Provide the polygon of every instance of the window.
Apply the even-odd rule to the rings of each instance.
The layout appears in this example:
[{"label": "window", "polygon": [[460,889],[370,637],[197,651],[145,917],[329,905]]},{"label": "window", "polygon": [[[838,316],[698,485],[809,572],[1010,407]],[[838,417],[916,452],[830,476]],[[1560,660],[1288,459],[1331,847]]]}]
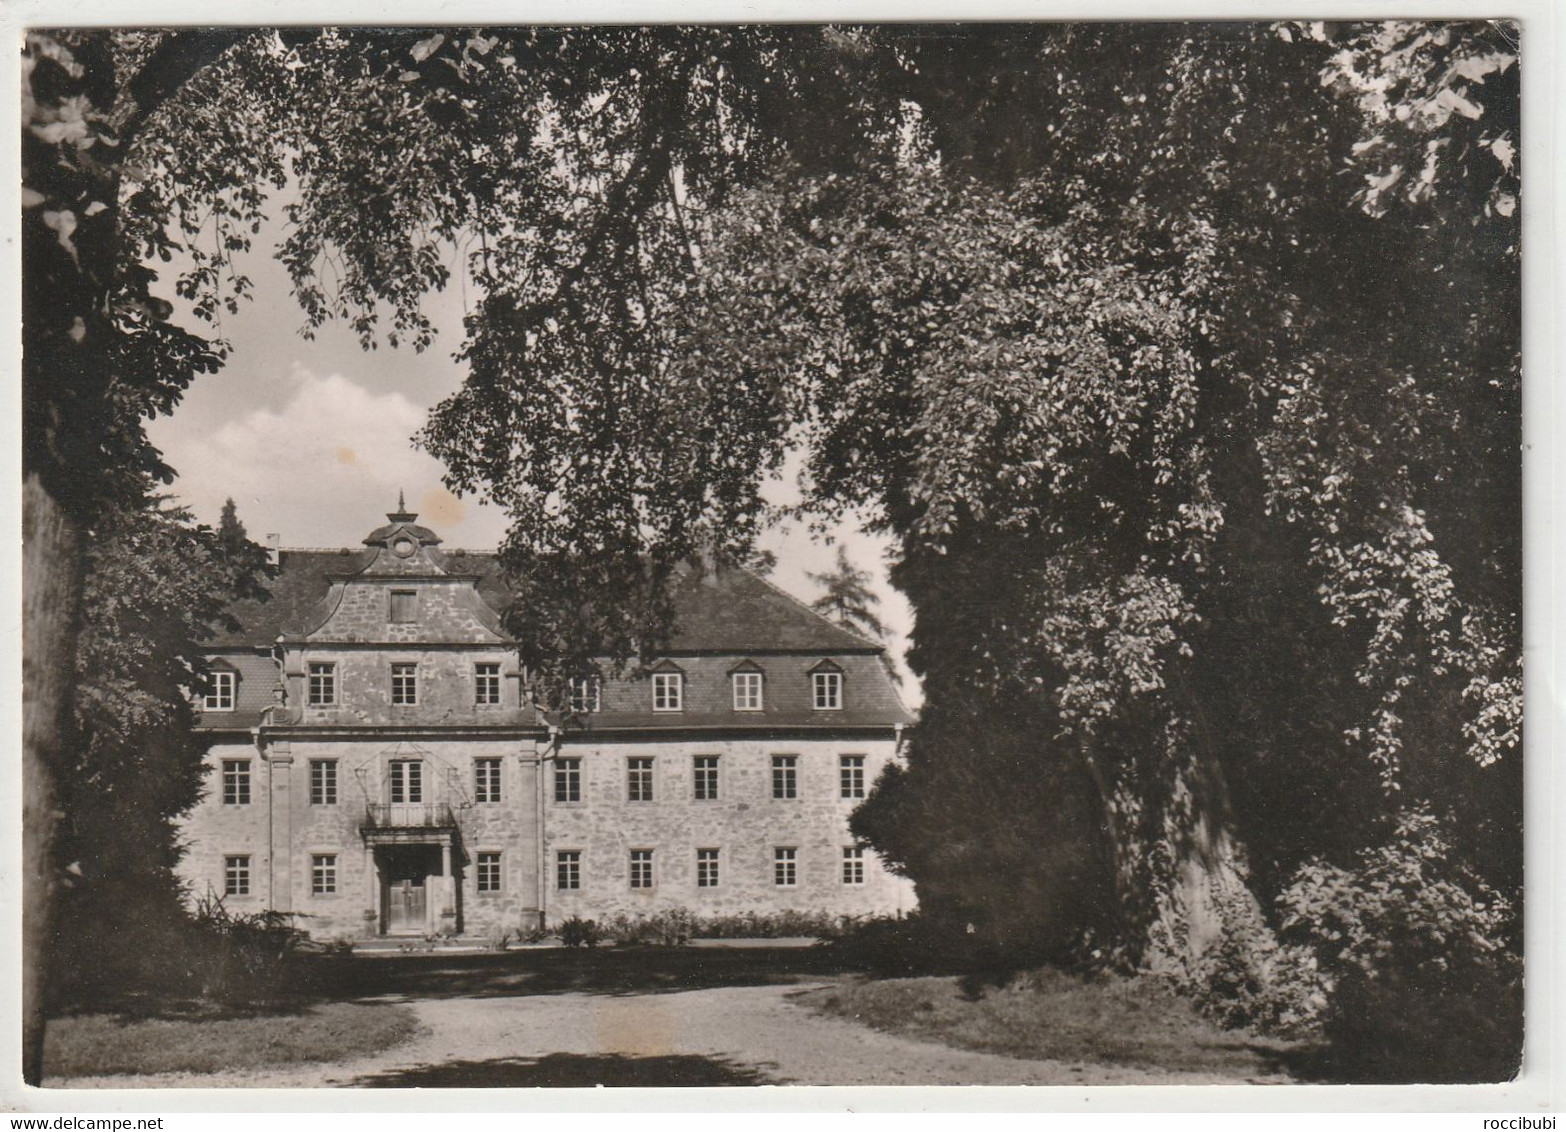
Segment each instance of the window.
[{"label": "window", "polygon": [[501,854],[497,852],[479,852],[476,857],[476,871],[477,891],[481,893],[499,893],[502,889]]},{"label": "window", "polygon": [[653,674],[653,711],[682,711],[682,674],[675,672],[663,672]]},{"label": "window", "polygon": [[417,704],[417,663],[394,663],[391,667],[392,678],[391,700],[392,704],[405,706]]},{"label": "window", "polygon": [[232,671],[219,669],[207,673],[206,690],[203,700],[203,709],[209,711],[231,711],[235,709],[236,674]]},{"label": "window", "polygon": [[251,760],[224,760],[222,764],[223,805],[248,805],[251,800]]},{"label": "window", "polygon": [[501,760],[497,758],[480,758],[474,760],[475,784],[474,798],[476,803],[497,803],[501,801]]},{"label": "window", "polygon": [[694,799],[700,801],[713,801],[719,798],[719,761],[716,755],[693,756]]},{"label": "window", "polygon": [[628,800],[632,802],[653,802],[653,759],[649,757],[637,757],[627,759]]},{"label": "window", "polygon": [[554,798],[557,803],[573,803],[581,801],[581,758],[562,758],[554,761]]},{"label": "window", "polygon": [[840,672],[827,670],[812,672],[813,690],[813,707],[817,710],[839,710],[842,705],[842,676]]},{"label": "window", "polygon": [[840,759],[840,796],[844,799],[863,799],[865,795],[865,757],[861,755],[842,755]]},{"label": "window", "polygon": [[864,881],[864,849],[859,846],[845,846],[843,850],[842,875],[842,883],[846,885],[862,885]]},{"label": "window", "polygon": [[574,851],[557,851],[556,856],[556,871],[557,889],[563,891],[576,891],[581,889],[581,852]]},{"label": "window", "polygon": [[250,867],[251,859],[249,855],[233,855],[224,857],[224,896],[250,896]]},{"label": "window", "polygon": [[772,795],[774,799],[797,799],[797,756],[789,755],[776,755],[771,758],[772,786]]},{"label": "window", "polygon": [[797,879],[797,849],[789,847],[779,847],[774,850],[774,885],[782,887],[792,887],[796,885]]},{"label": "window", "polygon": [[308,691],[307,698],[309,706],[333,706],[336,702],[335,664],[326,662],[313,662],[308,665]]},{"label": "window", "polygon": [[393,623],[414,623],[417,619],[417,595],[415,591],[409,590],[391,590],[389,598],[389,620]]},{"label": "window", "polygon": [[653,850],[647,849],[630,850],[630,888],[635,889],[651,889],[654,883],[653,868]]},{"label": "window", "polygon": [[763,709],[762,692],[762,673],[753,671],[733,672],[732,679],[732,695],[733,711],[759,711]]},{"label": "window", "polygon": [[338,804],[337,759],[328,760],[311,760],[309,764],[310,774],[310,804],[315,805],[334,805]]},{"label": "window", "polygon": [[499,663],[488,662],[475,664],[475,705],[499,705],[501,701],[501,676]]},{"label": "window", "polygon": [[719,882],[719,851],[716,847],[696,850],[697,878],[697,887],[716,887]]},{"label": "window", "polygon": [[389,764],[390,780],[390,802],[394,804],[415,803],[422,803],[422,760],[394,760]]},{"label": "window", "polygon": [[311,856],[311,895],[334,895],[337,891],[337,856],[333,854],[316,854]]},{"label": "window", "polygon": [[585,676],[571,679],[569,687],[569,710],[575,714],[583,714],[601,711],[601,686],[598,676]]}]

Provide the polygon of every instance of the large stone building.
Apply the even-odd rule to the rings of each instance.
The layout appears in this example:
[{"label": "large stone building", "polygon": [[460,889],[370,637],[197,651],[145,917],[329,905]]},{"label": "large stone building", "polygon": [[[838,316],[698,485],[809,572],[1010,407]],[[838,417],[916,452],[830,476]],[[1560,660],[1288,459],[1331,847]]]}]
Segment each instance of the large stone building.
[{"label": "large stone building", "polygon": [[493,555],[439,549],[440,538],[400,508],[355,551],[280,551],[270,600],[237,607],[240,630],[217,639],[199,725],[212,736],[207,795],[187,819],[183,873],[194,895],[222,895],[228,908],[292,912],[316,937],[513,933],[578,915],[597,918],[684,908],[698,915],[784,910],[874,913],[910,908],[912,890],[851,837],[846,820],[884,766],[897,758],[909,716],[889,680],[878,645],[826,620],[761,578],[742,570],[694,571],[679,583],[677,636],[638,676],[574,683],[571,711],[552,716],[537,709],[497,613],[509,600]]}]

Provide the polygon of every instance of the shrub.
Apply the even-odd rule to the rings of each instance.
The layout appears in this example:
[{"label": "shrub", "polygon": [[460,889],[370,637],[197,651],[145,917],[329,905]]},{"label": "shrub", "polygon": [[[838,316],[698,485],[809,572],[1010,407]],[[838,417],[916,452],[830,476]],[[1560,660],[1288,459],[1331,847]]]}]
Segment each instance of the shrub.
[{"label": "shrub", "polygon": [[644,945],[681,946],[690,941],[696,921],[695,917],[685,909],[678,908],[648,916],[628,917],[622,914],[617,916],[606,925],[606,934],[618,944],[624,946]]},{"label": "shrub", "polygon": [[596,921],[574,915],[559,924],[558,933],[563,945],[572,948],[579,947],[594,948],[603,938],[603,934]]},{"label": "shrub", "polygon": [[697,937],[718,939],[811,937],[819,939],[836,939],[853,930],[865,918],[860,916],[839,915],[823,912],[785,910],[774,913],[749,913],[697,918],[694,933]]},{"label": "shrub", "polygon": [[1387,844],[1362,852],[1351,870],[1313,861],[1302,868],[1280,898],[1285,936],[1312,949],[1329,987],[1323,1030],[1329,1043],[1326,1071],[1343,1079],[1386,1082],[1472,1082],[1510,1079],[1520,1064],[1522,1029],[1521,961],[1515,936],[1517,927],[1511,904],[1457,860],[1438,820],[1423,810],[1404,814]]},{"label": "shrub", "polygon": [[285,991],[285,966],[309,937],[295,927],[289,914],[273,911],[244,914],[230,912],[219,897],[206,897],[198,902],[188,940],[198,993],[204,998],[230,1005],[271,1003]]}]

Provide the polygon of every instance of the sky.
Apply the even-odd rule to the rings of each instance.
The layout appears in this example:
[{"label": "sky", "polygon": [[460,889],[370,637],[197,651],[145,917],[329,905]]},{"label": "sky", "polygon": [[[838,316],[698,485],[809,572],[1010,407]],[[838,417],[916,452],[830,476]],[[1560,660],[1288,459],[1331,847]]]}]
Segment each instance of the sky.
[{"label": "sky", "polygon": [[[356,546],[396,505],[399,493],[449,548],[493,549],[509,525],[499,508],[450,494],[442,484],[443,465],[411,441],[434,405],[459,388],[466,368],[452,357],[461,343],[463,315],[476,296],[455,270],[453,286],[430,299],[427,309],[439,330],[434,345],[421,354],[404,347],[364,351],[350,328],[331,323],[306,339],[303,315],[291,295],[287,273],[271,254],[282,229],[266,226],[239,268],[254,281],[253,298],[216,328],[232,347],[227,363],[217,374],[198,377],[173,415],[149,421],[147,432],[179,475],[171,491],[203,521],[215,524],[225,499],[232,497],[252,539],[276,534],[285,548]],[[808,575],[831,568],[840,542],[856,565],[871,572],[892,654],[904,676],[902,696],[913,707],[921,701],[918,687],[902,660],[913,618],[905,599],[886,581],[887,538],[866,535],[853,523],[839,524],[817,538],[798,523],[769,531],[760,544],[778,555],[772,581],[807,602],[821,591]],[[791,499],[794,459],[782,481],[768,487],[773,503]]]}]

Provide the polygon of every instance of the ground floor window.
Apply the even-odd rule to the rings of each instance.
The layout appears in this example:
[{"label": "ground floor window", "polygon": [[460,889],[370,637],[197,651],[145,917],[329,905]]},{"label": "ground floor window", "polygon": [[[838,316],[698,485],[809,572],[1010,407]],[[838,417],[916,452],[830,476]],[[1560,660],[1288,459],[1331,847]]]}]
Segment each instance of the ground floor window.
[{"label": "ground floor window", "polygon": [[222,765],[223,805],[249,805],[251,800],[251,760],[223,760]]},{"label": "ground floor window", "polygon": [[491,893],[500,892],[502,888],[501,857],[500,852],[479,852],[477,856],[476,870],[477,890],[481,893]]},{"label": "ground floor window", "polygon": [[696,850],[697,862],[697,887],[716,887],[719,882],[719,850],[714,848]]},{"label": "ground floor window", "polygon": [[581,889],[581,851],[558,851],[556,855],[557,877],[557,888],[562,891],[575,891]]},{"label": "ground floor window", "polygon": [[862,885],[864,881],[864,849],[859,846],[848,846],[843,848],[842,882],[846,885]]},{"label": "ground floor window", "polygon": [[776,886],[787,887],[795,886],[797,882],[797,849],[790,847],[777,847],[774,854],[774,882]]},{"label": "ground floor window", "polygon": [[314,854],[311,859],[311,882],[313,895],[334,895],[337,891],[337,856],[333,854]]},{"label": "ground floor window", "polygon": [[230,855],[224,857],[224,896],[249,896],[251,889],[251,857],[247,855]]},{"label": "ground floor window", "polygon": [[635,889],[651,889],[654,883],[653,862],[653,851],[649,849],[639,849],[630,851],[630,888]]}]

